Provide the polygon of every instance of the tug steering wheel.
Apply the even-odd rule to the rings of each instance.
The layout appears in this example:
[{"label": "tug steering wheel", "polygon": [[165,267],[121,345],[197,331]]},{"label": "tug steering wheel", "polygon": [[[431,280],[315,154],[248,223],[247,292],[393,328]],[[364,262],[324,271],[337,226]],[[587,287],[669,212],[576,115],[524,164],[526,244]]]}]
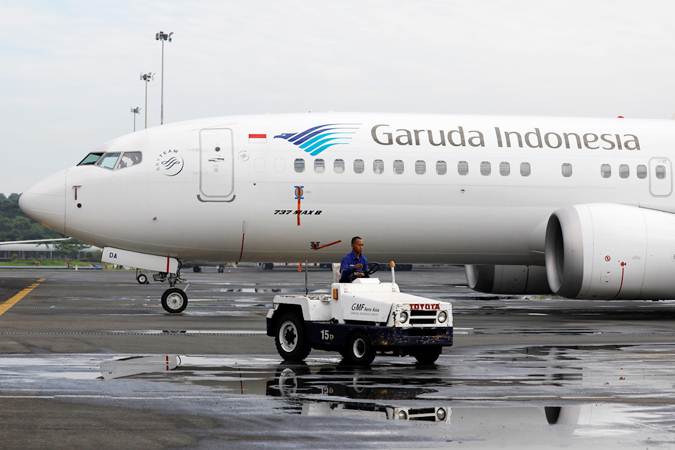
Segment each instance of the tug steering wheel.
[{"label": "tug steering wheel", "polygon": [[371,263],[373,264],[368,264],[369,268],[369,270],[365,272],[366,276],[368,277],[373,274],[380,270],[380,264],[376,263]]},{"label": "tug steering wheel", "polygon": [[[367,278],[369,277],[380,269],[380,265],[378,263],[374,263],[370,264],[371,263],[368,264],[369,268],[367,271],[362,274],[364,274],[363,278]],[[349,280],[348,282],[350,283],[357,279],[362,277],[357,277],[353,271],[349,276]]]}]

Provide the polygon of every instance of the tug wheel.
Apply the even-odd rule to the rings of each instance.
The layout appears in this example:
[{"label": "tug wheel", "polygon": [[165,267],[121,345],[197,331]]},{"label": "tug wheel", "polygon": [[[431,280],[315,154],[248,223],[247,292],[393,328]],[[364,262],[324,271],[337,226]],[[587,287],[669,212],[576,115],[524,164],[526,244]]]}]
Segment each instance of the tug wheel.
[{"label": "tug wheel", "polygon": [[162,308],[169,313],[175,314],[183,312],[187,308],[188,302],[188,298],[186,294],[183,290],[174,287],[167,289],[162,295],[161,300]]},{"label": "tug wheel", "polygon": [[371,364],[375,357],[375,352],[370,339],[365,333],[358,332],[351,335],[348,339],[344,349],[340,352],[347,363],[355,365],[367,366]]},{"label": "tug wheel", "polygon": [[149,281],[147,275],[143,273],[139,273],[136,278],[138,283],[142,285],[147,284],[149,284]]},{"label": "tug wheel", "polygon": [[431,365],[435,363],[439,357],[442,352],[442,346],[430,346],[428,347],[424,347],[416,350],[411,353],[415,358],[420,365]]},{"label": "tug wheel", "polygon": [[309,355],[311,348],[307,339],[302,318],[299,314],[292,312],[286,312],[279,318],[275,336],[275,343],[278,353],[285,361],[296,362],[301,362]]}]

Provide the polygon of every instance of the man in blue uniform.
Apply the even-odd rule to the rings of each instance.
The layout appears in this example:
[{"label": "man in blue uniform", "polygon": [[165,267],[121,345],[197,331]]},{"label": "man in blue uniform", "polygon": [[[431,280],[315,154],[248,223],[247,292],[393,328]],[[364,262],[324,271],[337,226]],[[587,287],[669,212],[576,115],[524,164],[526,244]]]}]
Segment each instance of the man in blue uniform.
[{"label": "man in blue uniform", "polygon": [[343,257],[340,268],[341,277],[340,278],[340,283],[351,283],[356,278],[367,277],[368,265],[367,259],[362,253],[364,245],[363,238],[356,236],[351,239],[352,251]]}]

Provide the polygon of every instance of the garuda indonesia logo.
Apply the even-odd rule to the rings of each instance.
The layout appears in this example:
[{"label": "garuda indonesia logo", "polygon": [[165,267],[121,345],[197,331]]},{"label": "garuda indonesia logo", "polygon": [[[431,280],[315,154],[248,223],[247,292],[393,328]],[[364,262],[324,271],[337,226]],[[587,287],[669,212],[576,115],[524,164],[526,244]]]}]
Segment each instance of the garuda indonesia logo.
[{"label": "garuda indonesia logo", "polygon": [[294,133],[284,133],[274,136],[275,140],[277,138],[283,139],[302,149],[313,156],[318,155],[332,146],[347,144],[351,141],[353,135],[358,129],[360,124],[352,123],[335,123],[316,126],[300,132]]}]

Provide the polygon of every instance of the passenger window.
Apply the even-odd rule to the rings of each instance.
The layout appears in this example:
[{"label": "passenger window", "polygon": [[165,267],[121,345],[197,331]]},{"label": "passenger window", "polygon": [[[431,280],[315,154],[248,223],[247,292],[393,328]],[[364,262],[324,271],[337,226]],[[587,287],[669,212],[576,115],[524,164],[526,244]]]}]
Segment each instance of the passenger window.
[{"label": "passenger window", "polygon": [[305,163],[304,159],[298,158],[294,160],[294,166],[295,172],[300,173],[304,172],[305,168]]},{"label": "passenger window", "polygon": [[322,159],[315,159],[314,162],[314,171],[317,173],[324,173],[325,171],[325,161]]},{"label": "passenger window", "polygon": [[629,166],[626,164],[621,164],[619,167],[619,176],[624,179],[629,177],[630,171]]},{"label": "passenger window", "polygon": [[501,162],[499,167],[500,175],[502,176],[506,176],[510,175],[510,164],[511,163],[503,161],[505,162]]},{"label": "passenger window", "polygon": [[384,164],[383,160],[379,159],[377,159],[373,161],[373,172],[376,174],[382,174],[384,171]]},{"label": "passenger window", "polygon": [[637,166],[636,174],[639,179],[643,179],[647,177],[648,172],[647,167],[646,165],[641,164]]},{"label": "passenger window", "polygon": [[489,176],[491,173],[491,163],[487,161],[482,161],[480,165],[480,171],[481,175],[485,176]]},{"label": "passenger window", "polygon": [[425,174],[426,170],[426,162],[423,160],[417,160],[415,163],[415,173],[419,175],[421,175]]},{"label": "passenger window", "polygon": [[663,165],[657,165],[655,169],[655,174],[657,179],[664,179],[666,176],[666,167]]},{"label": "passenger window", "polygon": [[96,163],[100,158],[103,154],[103,152],[93,152],[88,154],[77,164],[78,166],[83,165],[95,165]]},{"label": "passenger window", "polygon": [[142,152],[124,152],[121,157],[118,164],[117,169],[121,169],[133,166],[139,164],[142,160]]},{"label": "passenger window", "polygon": [[601,176],[604,178],[610,178],[611,176],[611,166],[608,164],[602,164],[601,167]]},{"label": "passenger window", "polygon": [[573,167],[571,163],[563,163],[561,166],[561,172],[563,177],[571,177],[573,173]]},{"label": "passenger window", "polygon": [[114,153],[105,153],[97,163],[101,167],[106,169],[113,170],[116,166],[120,155],[119,151]]},{"label": "passenger window", "polygon": [[393,170],[395,174],[402,174],[404,171],[404,162],[401,160],[394,160],[393,165]]},{"label": "passenger window", "polygon": [[438,175],[445,175],[447,172],[447,165],[445,161],[442,161],[440,160],[436,162],[436,171]]},{"label": "passenger window", "polygon": [[355,173],[360,174],[364,172],[365,166],[364,161],[361,159],[355,159],[353,165],[353,169]]},{"label": "passenger window", "polygon": [[457,168],[458,172],[459,175],[464,176],[468,174],[469,170],[468,162],[466,161],[459,161],[458,164]]},{"label": "passenger window", "polygon": [[520,172],[521,176],[527,177],[528,176],[531,174],[531,167],[530,163],[526,162],[522,162],[520,165]]},{"label": "passenger window", "polygon": [[342,173],[345,171],[345,163],[343,159],[336,159],[334,162],[334,169],[335,173],[341,174]]}]

